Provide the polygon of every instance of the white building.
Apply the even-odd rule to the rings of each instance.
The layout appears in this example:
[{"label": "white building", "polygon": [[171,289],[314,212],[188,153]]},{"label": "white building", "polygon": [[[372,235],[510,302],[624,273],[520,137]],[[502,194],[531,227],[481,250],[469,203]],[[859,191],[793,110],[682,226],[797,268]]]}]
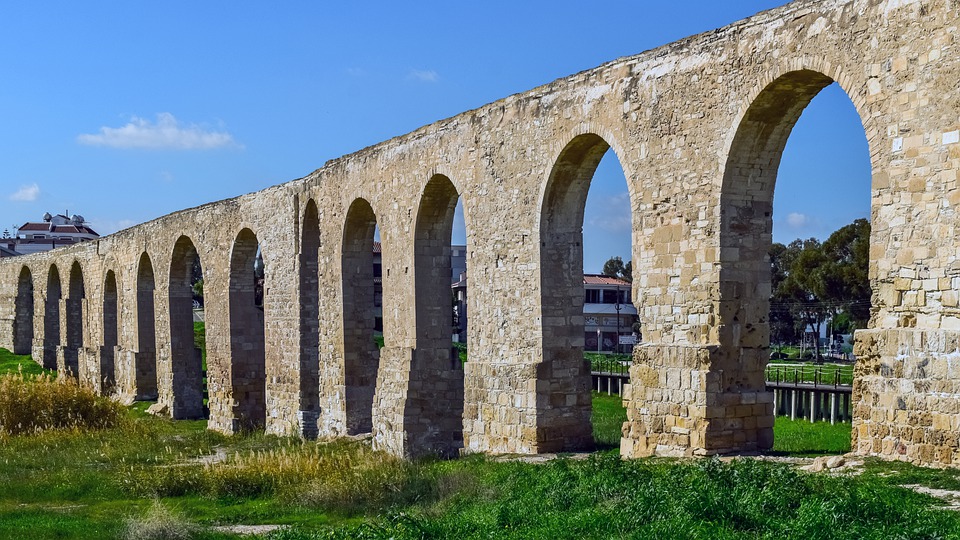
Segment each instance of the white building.
[{"label": "white building", "polygon": [[638,313],[631,300],[631,284],[620,279],[598,274],[585,274],[583,278],[584,290],[584,352],[615,352],[628,353],[632,351],[634,341],[638,338],[634,334],[634,325],[638,319]]},{"label": "white building", "polygon": [[96,239],[100,237],[93,229],[86,225],[83,217],[79,215],[74,215],[70,217],[61,214],[53,215],[46,213],[42,222],[28,222],[18,228],[14,237],[1,239],[7,249],[23,254],[35,253],[49,250],[59,247]]}]

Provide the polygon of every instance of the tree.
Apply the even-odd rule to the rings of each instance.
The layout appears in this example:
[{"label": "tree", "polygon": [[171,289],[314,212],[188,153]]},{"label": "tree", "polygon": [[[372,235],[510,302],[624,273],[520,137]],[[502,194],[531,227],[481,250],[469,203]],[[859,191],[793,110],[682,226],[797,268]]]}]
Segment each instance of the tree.
[{"label": "tree", "polygon": [[604,264],[602,271],[602,275],[621,279],[628,282],[632,282],[632,261],[629,261],[625,264],[620,256],[614,256],[607,260]]},{"label": "tree", "polygon": [[[782,249],[778,247],[776,251],[771,250],[771,260],[777,260],[771,267],[773,280],[777,282],[771,298],[771,310],[781,310],[786,308],[803,334],[810,328],[818,336],[822,325],[827,316],[826,307],[822,300],[823,283],[820,269],[826,262],[820,242],[814,238],[806,240],[795,240]],[[819,340],[815,340],[815,358],[820,359]]]},{"label": "tree", "polygon": [[[848,331],[853,327],[864,325],[869,317],[871,291],[868,276],[870,224],[866,219],[859,219],[836,231],[822,244],[816,239],[796,240],[787,245],[773,244],[770,251],[772,290],[770,320],[772,337],[779,341],[790,337],[790,324],[794,327],[793,338],[798,331],[805,333],[808,327],[819,336],[822,324],[828,317],[833,321],[832,330]],[[819,340],[816,340],[816,357],[820,359]]]},{"label": "tree", "polygon": [[823,245],[824,254],[828,262],[822,272],[824,283],[823,298],[835,307],[835,314],[845,313],[852,328],[863,327],[867,324],[870,314],[871,289],[869,279],[869,262],[870,222],[861,218],[835,231]]},{"label": "tree", "polygon": [[624,270],[624,264],[622,258],[618,256],[609,258],[604,264],[602,271],[603,275],[616,278],[622,274]]}]

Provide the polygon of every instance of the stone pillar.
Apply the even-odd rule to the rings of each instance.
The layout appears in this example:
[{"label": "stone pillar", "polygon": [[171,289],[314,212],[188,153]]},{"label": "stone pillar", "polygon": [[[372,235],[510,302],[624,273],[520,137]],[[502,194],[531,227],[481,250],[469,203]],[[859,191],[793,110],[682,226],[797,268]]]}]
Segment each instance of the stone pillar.
[{"label": "stone pillar", "polygon": [[960,331],[910,328],[856,331],[855,340],[856,362],[853,393],[853,423],[852,450],[858,454],[907,461],[920,465],[955,465],[960,463],[960,355]]},{"label": "stone pillar", "polygon": [[172,345],[172,356],[185,360],[177,364],[172,373],[172,386],[175,390],[171,405],[171,416],[175,419],[199,419],[204,417],[202,377],[202,357],[200,349],[194,346],[193,341],[180,340]]},{"label": "stone pillar", "polygon": [[381,364],[372,410],[374,447],[404,457],[439,456],[449,457],[458,455],[463,445],[463,373],[458,360],[455,366],[451,361],[451,354],[448,348],[418,349],[388,346],[381,349]]},{"label": "stone pillar", "polygon": [[626,457],[663,456],[700,456],[766,449],[773,445],[773,392],[755,390],[756,385],[746,385],[742,388],[730,384],[729,375],[717,367],[723,360],[723,355],[716,346],[666,346],[644,345],[636,348],[634,363],[630,370],[631,383],[625,387],[628,417],[621,443],[621,454]]}]

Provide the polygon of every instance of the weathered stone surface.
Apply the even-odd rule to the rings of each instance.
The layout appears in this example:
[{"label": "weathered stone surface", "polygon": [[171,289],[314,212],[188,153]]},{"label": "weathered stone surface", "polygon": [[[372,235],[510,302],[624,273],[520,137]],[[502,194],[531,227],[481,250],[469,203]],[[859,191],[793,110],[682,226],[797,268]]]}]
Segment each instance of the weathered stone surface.
[{"label": "weathered stone surface", "polygon": [[[183,265],[198,256],[204,268],[211,428],[227,432],[261,426],[274,433],[334,436],[372,430],[375,444],[397,454],[475,452],[534,453],[590,446],[589,379],[582,361],[582,203],[598,159],[611,147],[625,170],[633,212],[634,290],[644,334],[625,399],[629,413],[621,446],[622,455],[699,455],[770,448],[773,407],[761,374],[768,352],[769,247],[773,190],[781,151],[802,109],[826,85],[837,81],[858,110],[868,142],[873,175],[870,277],[874,295],[870,328],[857,336],[855,450],[926,464],[957,464],[960,384],[953,366],[960,333],[960,246],[957,242],[960,153],[960,64],[954,44],[960,9],[955,2],[907,0],[801,0],[740,22],[558,80],[337,159],[299,180],[159,218],[88,244],[0,261],[0,346],[33,353],[39,363],[75,373],[87,384],[123,396],[160,399],[178,418],[196,415],[195,356],[183,333]],[[462,371],[447,361],[441,276],[450,215],[458,196],[463,200],[468,231],[469,361]],[[386,346],[380,355],[369,344],[371,292],[366,292],[373,227],[379,225],[383,247],[383,321]],[[266,269],[263,311],[252,308],[251,249],[260,244]]]}]

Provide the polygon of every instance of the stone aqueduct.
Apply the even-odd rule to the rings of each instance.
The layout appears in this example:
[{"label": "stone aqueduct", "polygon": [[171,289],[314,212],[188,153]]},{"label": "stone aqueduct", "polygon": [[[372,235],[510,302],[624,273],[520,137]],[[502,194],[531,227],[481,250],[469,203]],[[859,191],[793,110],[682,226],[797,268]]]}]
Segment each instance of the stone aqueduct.
[{"label": "stone aqueduct", "polygon": [[[645,339],[635,352],[621,447],[623,456],[715,454],[769,448],[772,442],[772,395],[765,391],[763,372],[769,346],[768,311],[772,195],[781,152],[800,112],[821,89],[835,80],[852,100],[863,123],[872,162],[871,317],[869,329],[856,333],[854,451],[934,465],[960,463],[960,213],[960,59],[956,42],[960,17],[958,0],[801,0],[720,29],[600,66],[436,123],[330,162],[304,178],[232,199],[177,212],[86,244],[0,261],[0,345],[71,372],[100,391],[166,403],[174,419],[202,415],[200,363],[192,341],[190,267],[199,256],[205,276],[210,428],[226,432],[262,427],[272,433],[339,435],[372,431],[375,446],[405,456],[453,452],[532,453],[576,449],[591,445],[589,375],[582,359],[581,231],[586,190],[601,156],[612,147],[626,172],[633,219],[634,291]],[[467,227],[471,359],[460,369],[449,355],[449,239],[457,198],[463,200]],[[371,340],[371,245],[375,224],[380,227],[383,250],[383,322],[386,347],[378,354]],[[262,310],[255,305],[251,267],[259,244],[266,271]]]}]

